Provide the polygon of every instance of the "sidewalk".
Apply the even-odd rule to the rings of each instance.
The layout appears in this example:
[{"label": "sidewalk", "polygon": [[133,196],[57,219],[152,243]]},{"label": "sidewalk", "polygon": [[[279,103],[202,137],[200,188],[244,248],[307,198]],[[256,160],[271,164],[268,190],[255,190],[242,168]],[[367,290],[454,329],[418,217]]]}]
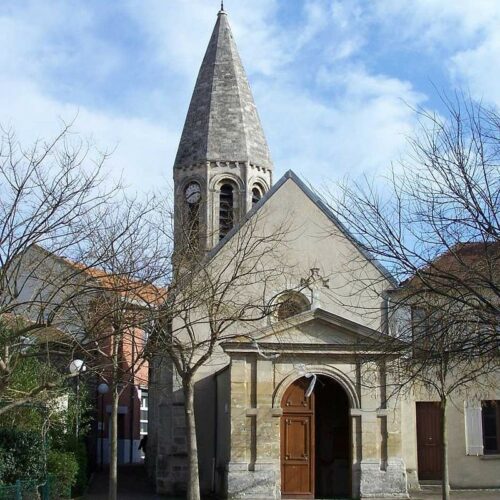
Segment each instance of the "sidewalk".
[{"label": "sidewalk", "polygon": [[[162,497],[155,494],[152,486],[147,479],[146,472],[143,465],[134,465],[130,466],[121,466],[118,470],[118,498],[121,500],[136,500],[140,499],[149,500],[166,500],[166,497]],[[107,500],[108,482],[108,470],[95,473],[93,477],[88,491],[83,498],[85,500]]]},{"label": "sidewalk", "polygon": [[[500,490],[452,490],[449,496],[453,499],[468,500],[474,500],[478,499],[485,500],[496,500],[500,499]],[[436,500],[441,498],[441,491],[440,486],[424,486],[421,491],[411,492],[410,496],[411,500]]]},{"label": "sidewalk", "polygon": [[[124,466],[119,468],[118,475],[118,496],[119,500],[175,500],[177,499],[156,495],[152,486],[147,479],[144,466],[140,465]],[[83,498],[85,500],[107,500],[108,480],[108,475],[107,471],[94,473],[91,484],[87,493]],[[500,490],[452,490],[451,495],[451,499],[470,500],[496,500],[500,499]],[[424,486],[421,491],[412,492],[410,496],[411,500],[437,500],[441,498],[440,486]]]}]

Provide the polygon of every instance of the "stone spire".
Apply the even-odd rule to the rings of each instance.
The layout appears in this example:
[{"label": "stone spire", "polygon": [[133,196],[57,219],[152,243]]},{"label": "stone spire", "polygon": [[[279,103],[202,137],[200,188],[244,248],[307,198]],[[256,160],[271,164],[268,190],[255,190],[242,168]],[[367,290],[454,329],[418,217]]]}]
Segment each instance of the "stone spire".
[{"label": "stone spire", "polygon": [[269,151],[246,75],[237,50],[228,21],[226,12],[222,9],[218,14],[218,18],[199,72],[185,122],[174,166],[176,168],[188,167],[205,162],[242,162],[266,170],[273,169]]}]

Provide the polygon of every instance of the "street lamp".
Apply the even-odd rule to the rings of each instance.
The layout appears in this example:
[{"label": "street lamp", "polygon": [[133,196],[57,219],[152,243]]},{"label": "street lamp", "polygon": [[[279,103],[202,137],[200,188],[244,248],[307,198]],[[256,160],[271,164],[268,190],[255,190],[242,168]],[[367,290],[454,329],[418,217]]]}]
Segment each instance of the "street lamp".
[{"label": "street lamp", "polygon": [[74,359],[76,360],[72,360],[69,366],[69,371],[71,375],[76,377],[76,407],[77,405],[76,412],[76,437],[78,440],[79,432],[79,416],[80,411],[79,407],[80,385],[80,374],[86,371],[87,368],[83,360],[79,359]]},{"label": "street lamp", "polygon": [[100,452],[100,465],[101,471],[103,466],[103,451],[104,429],[104,396],[109,390],[109,385],[103,382],[98,385],[97,390],[101,397],[100,414],[101,427]]}]

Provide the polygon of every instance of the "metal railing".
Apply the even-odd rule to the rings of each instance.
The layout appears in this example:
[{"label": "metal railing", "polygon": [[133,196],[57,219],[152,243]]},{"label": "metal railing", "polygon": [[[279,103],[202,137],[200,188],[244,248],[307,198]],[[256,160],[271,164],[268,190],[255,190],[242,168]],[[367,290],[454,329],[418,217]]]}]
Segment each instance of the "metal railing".
[{"label": "metal railing", "polygon": [[65,500],[71,498],[71,488],[58,482],[53,476],[48,476],[45,480],[41,481],[33,480],[18,480],[15,484],[0,485],[0,500]]}]

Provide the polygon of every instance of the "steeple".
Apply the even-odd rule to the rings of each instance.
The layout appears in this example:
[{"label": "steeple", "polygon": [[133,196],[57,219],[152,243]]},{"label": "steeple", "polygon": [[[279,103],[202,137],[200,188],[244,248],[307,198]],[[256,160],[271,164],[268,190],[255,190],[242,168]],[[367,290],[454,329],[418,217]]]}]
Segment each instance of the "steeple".
[{"label": "steeple", "polygon": [[229,25],[228,17],[222,5],[209,44],[200,69],[185,122],[175,162],[175,168],[186,167],[205,161],[225,161],[248,162],[264,169],[272,169],[272,164],[268,148],[248,81]]},{"label": "steeple", "polygon": [[248,81],[233,38],[226,13],[221,2],[221,8],[200,69],[185,122],[173,169],[175,190],[175,244],[179,255],[183,254],[182,248],[193,247],[195,252],[203,252],[214,247],[271,187],[272,179],[272,162]]}]

